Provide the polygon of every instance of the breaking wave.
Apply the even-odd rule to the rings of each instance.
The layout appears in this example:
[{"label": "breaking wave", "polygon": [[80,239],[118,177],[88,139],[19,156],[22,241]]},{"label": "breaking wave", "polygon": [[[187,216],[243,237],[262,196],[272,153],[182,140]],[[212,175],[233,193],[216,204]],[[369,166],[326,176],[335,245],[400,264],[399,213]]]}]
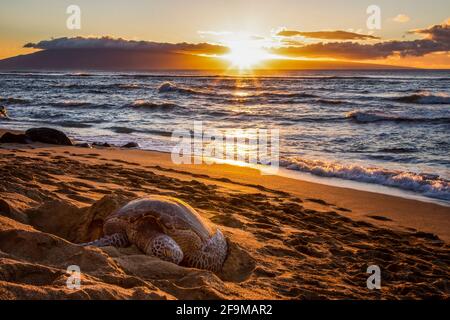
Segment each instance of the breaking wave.
[{"label": "breaking wave", "polygon": [[417,93],[398,97],[390,98],[394,101],[405,103],[426,104],[450,104],[450,96],[444,93],[437,94],[433,94],[426,92],[420,92],[422,93]]},{"label": "breaking wave", "polygon": [[199,94],[207,94],[207,92],[198,91],[193,89],[180,87],[175,84],[171,82],[163,82],[158,88],[158,92],[161,93],[166,93],[175,92],[180,93]]},{"label": "breaking wave", "polygon": [[409,191],[413,191],[429,197],[450,201],[450,181],[444,179],[435,174],[418,173],[390,170],[373,167],[364,167],[356,165],[345,165],[334,162],[329,162],[314,160],[298,159],[281,160],[280,164],[288,169],[305,172],[324,177],[331,177],[387,186]]},{"label": "breaking wave", "polygon": [[175,108],[179,108],[180,106],[174,103],[164,102],[156,102],[145,100],[139,99],[126,106],[138,108],[155,109],[164,109]]}]

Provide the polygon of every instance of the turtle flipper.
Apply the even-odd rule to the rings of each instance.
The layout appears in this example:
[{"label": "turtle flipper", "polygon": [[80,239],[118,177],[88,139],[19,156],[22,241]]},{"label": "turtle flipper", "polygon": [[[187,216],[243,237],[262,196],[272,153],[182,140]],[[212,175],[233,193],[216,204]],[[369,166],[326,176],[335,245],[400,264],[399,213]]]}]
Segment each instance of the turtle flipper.
[{"label": "turtle flipper", "polygon": [[145,253],[149,255],[155,256],[163,260],[171,262],[178,264],[183,260],[183,252],[180,247],[170,236],[160,233],[151,238],[144,250]]},{"label": "turtle flipper", "polygon": [[95,240],[91,242],[79,244],[82,246],[89,246],[102,247],[107,246],[122,247],[126,247],[130,245],[130,243],[128,239],[126,234],[122,233],[116,233],[111,235],[107,235],[99,239]]}]

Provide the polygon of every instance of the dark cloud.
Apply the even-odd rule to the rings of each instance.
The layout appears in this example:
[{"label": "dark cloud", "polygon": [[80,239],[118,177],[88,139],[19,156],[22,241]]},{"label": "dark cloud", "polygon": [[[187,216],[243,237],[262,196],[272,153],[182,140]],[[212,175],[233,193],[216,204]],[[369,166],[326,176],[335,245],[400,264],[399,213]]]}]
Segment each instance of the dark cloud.
[{"label": "dark cloud", "polygon": [[47,50],[70,49],[112,49],[137,50],[166,53],[179,52],[205,54],[223,54],[229,51],[228,47],[206,43],[190,44],[192,43],[179,43],[175,44],[144,41],[127,40],[120,38],[103,37],[99,38],[92,38],[78,37],[70,38],[65,37],[54,39],[41,41],[37,43],[28,43],[23,46],[26,48],[31,48]]},{"label": "dark cloud", "polygon": [[307,32],[288,30],[283,30],[279,32],[276,35],[285,37],[302,36],[308,38],[318,39],[339,40],[368,40],[381,39],[374,36],[344,31],[325,31]]},{"label": "dark cloud", "polygon": [[431,27],[424,29],[420,29],[411,31],[408,33],[421,34],[425,35],[430,39],[439,42],[445,42],[450,43],[450,18],[449,21],[448,21],[443,24],[439,25],[435,25]]},{"label": "dark cloud", "polygon": [[422,56],[429,53],[435,52],[446,51],[450,50],[449,43],[441,43],[425,39],[424,40],[406,41],[392,41],[374,44],[365,44],[342,42],[312,44],[299,47],[290,46],[276,49],[275,53],[293,57],[298,56],[303,57],[326,58],[355,59],[371,59],[386,58],[397,53],[403,56]]},{"label": "dark cloud", "polygon": [[371,44],[364,44],[353,42],[346,42],[318,43],[298,46],[292,45],[273,49],[273,53],[285,55],[292,57],[334,58],[343,59],[358,59],[356,60],[385,58],[397,54],[401,56],[422,56],[430,53],[439,52],[446,52],[450,51],[450,28],[448,22],[441,25],[436,25],[426,29],[416,30],[410,32],[417,34],[425,34],[427,38],[410,41],[388,41]]}]

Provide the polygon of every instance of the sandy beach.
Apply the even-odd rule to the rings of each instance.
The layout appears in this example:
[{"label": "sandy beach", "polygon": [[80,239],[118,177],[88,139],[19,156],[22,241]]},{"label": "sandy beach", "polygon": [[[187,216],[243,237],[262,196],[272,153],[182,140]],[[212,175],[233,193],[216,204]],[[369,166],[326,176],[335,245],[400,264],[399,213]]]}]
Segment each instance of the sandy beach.
[{"label": "sandy beach", "polygon": [[[448,284],[450,248],[449,208],[441,205],[380,194],[335,187],[276,176],[263,176],[258,170],[223,164],[207,165],[174,165],[167,153],[115,148],[84,148],[34,144],[0,144],[0,299],[28,298],[33,299],[236,299],[394,299],[449,298]],[[222,271],[215,274],[209,271],[182,267],[144,254],[135,247],[121,248],[106,247],[102,248],[81,247],[76,244],[93,240],[102,235],[103,221],[113,211],[129,201],[150,194],[172,196],[187,202],[213,224],[222,230],[228,240],[229,252]],[[82,287],[76,291],[66,287],[67,268],[71,265],[79,265],[82,273]],[[367,269],[372,264],[381,268],[382,290],[369,290],[366,285]]]}]

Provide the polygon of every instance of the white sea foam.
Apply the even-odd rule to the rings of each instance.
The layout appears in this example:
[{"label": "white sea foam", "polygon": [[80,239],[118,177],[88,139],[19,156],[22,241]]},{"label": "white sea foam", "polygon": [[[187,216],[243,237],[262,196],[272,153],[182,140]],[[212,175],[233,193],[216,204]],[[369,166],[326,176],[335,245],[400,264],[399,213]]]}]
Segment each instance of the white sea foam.
[{"label": "white sea foam", "polygon": [[132,102],[131,105],[132,107],[141,108],[157,109],[166,108],[174,108],[179,107],[178,105],[173,103],[167,102],[157,102],[141,99],[139,99]]},{"label": "white sea foam", "polygon": [[392,170],[376,167],[365,167],[358,165],[350,165],[333,162],[295,158],[297,159],[284,159],[279,163],[288,169],[311,173],[317,176],[338,178],[399,188],[404,190],[413,191],[429,197],[450,201],[450,181],[440,178],[438,175],[432,174],[407,172],[403,171]]}]

